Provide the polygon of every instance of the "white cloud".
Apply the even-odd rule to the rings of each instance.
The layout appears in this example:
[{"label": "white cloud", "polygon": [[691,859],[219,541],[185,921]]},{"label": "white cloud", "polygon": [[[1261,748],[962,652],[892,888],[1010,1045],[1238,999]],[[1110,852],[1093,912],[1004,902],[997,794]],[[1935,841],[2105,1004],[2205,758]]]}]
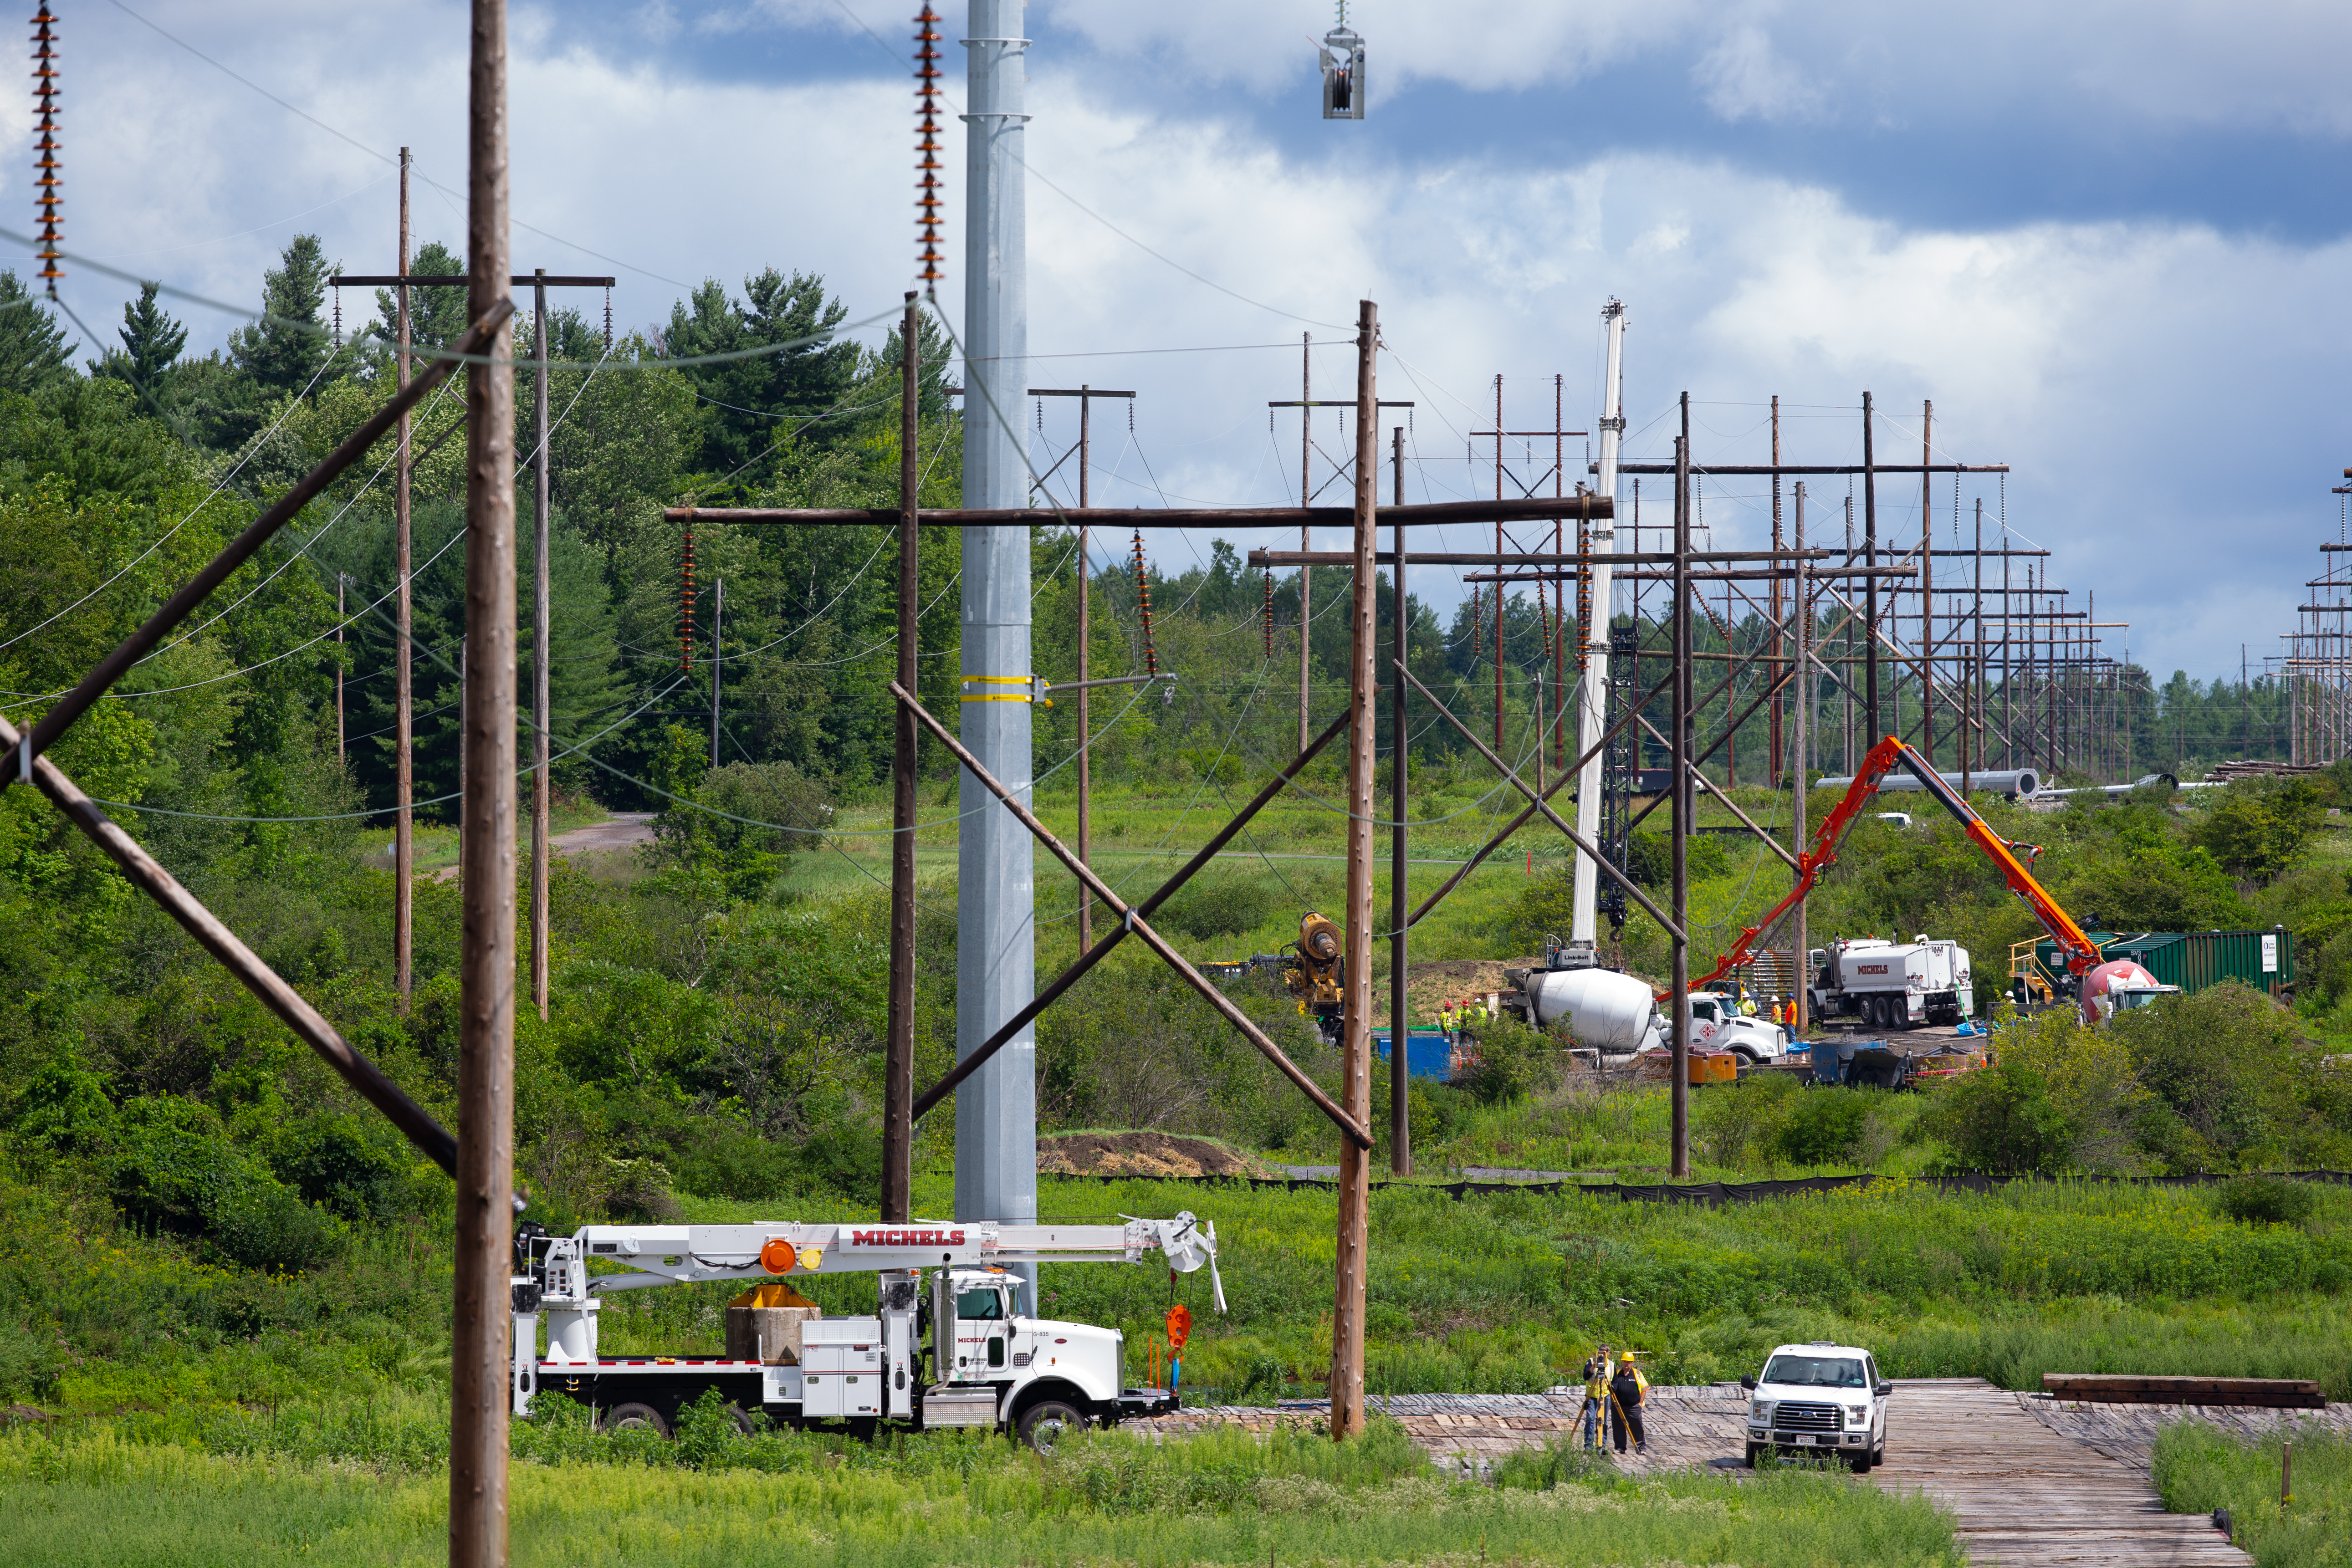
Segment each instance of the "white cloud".
[{"label": "white cloud", "polygon": [[1776,50],[1769,37],[1760,26],[1745,23],[1730,30],[1698,61],[1693,74],[1709,108],[1728,122],[1752,118],[1769,123],[1805,121],[1820,116],[1821,99],[1803,76]]}]

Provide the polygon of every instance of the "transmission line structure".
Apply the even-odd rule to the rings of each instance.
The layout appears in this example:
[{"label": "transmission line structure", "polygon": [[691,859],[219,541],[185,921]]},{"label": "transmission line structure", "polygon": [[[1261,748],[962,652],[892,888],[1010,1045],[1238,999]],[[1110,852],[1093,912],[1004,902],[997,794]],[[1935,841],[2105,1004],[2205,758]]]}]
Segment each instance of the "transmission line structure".
[{"label": "transmission line structure", "polygon": [[[543,1022],[549,1016],[551,973],[551,833],[552,786],[548,751],[551,707],[550,514],[549,288],[587,288],[606,289],[609,340],[609,291],[617,280],[613,276],[551,275],[543,268],[510,278],[509,287],[532,289],[533,398],[533,644],[530,709],[534,720],[530,837],[530,986],[532,1004]],[[394,988],[404,1012],[412,1005],[414,978],[414,745],[412,636],[412,460],[409,419],[403,414],[395,450],[394,543],[398,601],[395,691]],[[469,276],[410,273],[410,149],[401,148],[397,271],[390,276],[335,274],[327,280],[331,287],[377,287],[394,289],[396,313],[395,374],[399,385],[407,384],[412,353],[411,289],[422,288],[472,288]],[[688,534],[688,574],[691,589],[691,538]],[[473,416],[470,404],[461,427]]]}]

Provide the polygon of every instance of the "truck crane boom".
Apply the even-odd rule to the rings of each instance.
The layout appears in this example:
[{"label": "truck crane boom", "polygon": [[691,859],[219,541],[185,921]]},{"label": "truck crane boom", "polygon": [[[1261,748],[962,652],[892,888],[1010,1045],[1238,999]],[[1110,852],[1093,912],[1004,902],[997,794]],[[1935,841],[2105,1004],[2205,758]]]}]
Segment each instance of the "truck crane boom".
[{"label": "truck crane boom", "polygon": [[1839,843],[1887,774],[1898,765],[1917,779],[1921,788],[1958,821],[1967,836],[2000,872],[2010,889],[2026,904],[2062,952],[2070,973],[2083,975],[2104,961],[2098,946],[2034,879],[2028,864],[2041,853],[2040,846],[2018,845],[2000,837],[1966,800],[1906,743],[1891,734],[1874,746],[1837,805],[1822,820],[1809,851],[1800,858],[1798,878],[1790,891],[1755,924],[1744,928],[1728,954],[1720,954],[1713,970],[1690,984],[1694,991],[1706,988],[1738,966],[1753,961],[1753,942],[1810,893],[1819,876],[1835,862]]}]

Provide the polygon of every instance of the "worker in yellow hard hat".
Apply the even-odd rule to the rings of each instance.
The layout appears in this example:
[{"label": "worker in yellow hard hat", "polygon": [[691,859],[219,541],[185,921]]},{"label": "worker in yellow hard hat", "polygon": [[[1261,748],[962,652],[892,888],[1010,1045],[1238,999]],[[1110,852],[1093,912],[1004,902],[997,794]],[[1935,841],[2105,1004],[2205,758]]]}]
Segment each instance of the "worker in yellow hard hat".
[{"label": "worker in yellow hard hat", "polygon": [[1610,1386],[1614,1374],[1614,1362],[1611,1347],[1604,1342],[1597,1346],[1594,1353],[1584,1364],[1582,1372],[1585,1382],[1585,1398],[1582,1409],[1582,1443],[1588,1450],[1598,1450],[1601,1445],[1602,1417],[1610,1398]]}]

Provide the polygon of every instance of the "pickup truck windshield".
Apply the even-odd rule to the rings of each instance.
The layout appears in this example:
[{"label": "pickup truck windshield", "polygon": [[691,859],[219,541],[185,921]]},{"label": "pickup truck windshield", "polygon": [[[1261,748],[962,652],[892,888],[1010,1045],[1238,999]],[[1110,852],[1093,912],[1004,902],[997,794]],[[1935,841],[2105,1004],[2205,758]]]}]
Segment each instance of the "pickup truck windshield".
[{"label": "pickup truck windshield", "polygon": [[1772,1357],[1766,1369],[1762,1383],[1798,1386],[1845,1388],[1862,1388],[1867,1385],[1863,1364],[1859,1360],[1844,1357],[1783,1354]]}]

